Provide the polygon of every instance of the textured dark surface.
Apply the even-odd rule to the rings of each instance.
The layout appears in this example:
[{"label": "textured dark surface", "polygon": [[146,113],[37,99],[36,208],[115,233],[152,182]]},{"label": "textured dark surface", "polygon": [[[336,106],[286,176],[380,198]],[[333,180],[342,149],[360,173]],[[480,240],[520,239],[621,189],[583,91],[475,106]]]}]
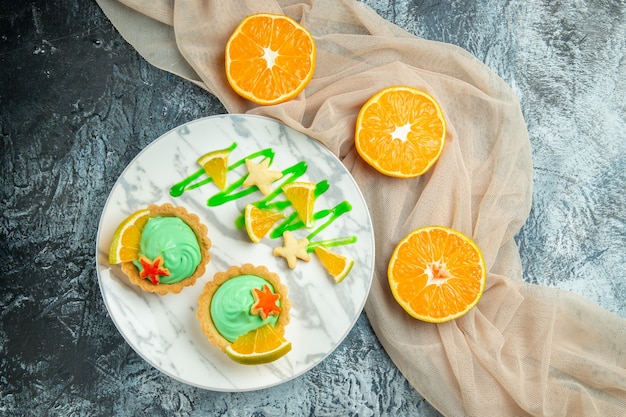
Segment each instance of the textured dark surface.
[{"label": "textured dark surface", "polygon": [[[379,344],[364,314],[342,345],[321,364],[299,378],[270,389],[245,393],[206,392],[174,381],[148,365],[125,342],[105,310],[97,283],[94,255],[98,220],[108,194],[121,171],[144,146],[175,126],[200,117],[226,112],[216,99],[194,85],[150,66],[122,39],[93,1],[37,1],[27,2],[2,1],[0,16],[0,291],[0,415],[36,415],[220,415],[243,416],[304,415],[391,415],[434,416],[439,414],[407,383]],[[416,35],[464,47],[493,69],[518,92],[530,134],[535,168],[535,187],[532,213],[518,237],[527,281],[573,290],[626,318],[626,204],[623,193],[626,182],[626,64],[626,6],[624,1],[585,0],[576,2],[520,1],[466,1],[366,0],[378,13]]]}]

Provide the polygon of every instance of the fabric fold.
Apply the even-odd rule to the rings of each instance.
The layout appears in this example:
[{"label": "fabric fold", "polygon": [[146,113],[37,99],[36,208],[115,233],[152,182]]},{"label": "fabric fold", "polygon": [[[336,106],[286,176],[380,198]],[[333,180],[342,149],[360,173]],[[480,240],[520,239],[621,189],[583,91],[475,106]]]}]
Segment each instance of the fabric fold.
[{"label": "fabric fold", "polygon": [[[528,134],[516,95],[504,81],[471,54],[453,45],[421,39],[384,20],[368,7],[351,0],[270,1],[164,0],[97,0],[101,7],[125,39],[151,64],[194,82],[216,96],[230,113],[247,113],[271,117],[316,139],[337,155],[351,172],[366,199],[374,225],[377,258],[371,291],[365,312],[385,350],[412,386],[443,414],[454,416],[510,415],[621,415],[626,407],[626,321],[573,293],[523,282],[520,257],[513,238],[525,222],[531,207],[533,170]],[[387,263],[396,244],[410,231],[424,225],[445,225],[471,236],[483,252],[489,271],[486,291],[477,307],[453,322],[436,325],[413,320],[395,302],[387,284]],[[313,33],[318,49],[316,74],[303,93],[292,101],[261,108],[237,96],[228,85],[224,72],[224,44],[237,23],[250,13],[263,12],[284,13],[302,22]],[[425,89],[439,101],[449,124],[445,148],[436,165],[422,177],[405,181],[381,176],[358,157],[353,142],[355,119],[362,104],[379,89],[400,84]]]}]

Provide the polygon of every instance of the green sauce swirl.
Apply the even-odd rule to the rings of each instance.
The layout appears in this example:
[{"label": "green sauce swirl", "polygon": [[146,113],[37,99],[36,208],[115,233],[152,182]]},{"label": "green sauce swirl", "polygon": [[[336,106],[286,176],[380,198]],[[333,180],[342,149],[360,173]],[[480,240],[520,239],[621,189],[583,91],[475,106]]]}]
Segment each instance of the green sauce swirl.
[{"label": "green sauce swirl", "polygon": [[[237,338],[268,323],[275,325],[279,316],[269,316],[265,321],[258,315],[254,315],[250,314],[250,310],[254,302],[254,298],[252,294],[252,289],[256,288],[260,290],[266,284],[274,292],[273,286],[263,278],[253,275],[243,275],[229,279],[223,283],[215,292],[211,301],[210,311],[212,320],[216,328],[221,335],[230,342],[234,342]],[[278,303],[280,306],[280,299]]]},{"label": "green sauce swirl", "polygon": [[[319,221],[327,218],[323,223],[306,236],[311,242],[307,248],[307,252],[313,252],[316,246],[329,247],[356,243],[356,236],[350,236],[328,240],[312,242],[312,238],[334,222],[339,217],[353,209],[348,201],[343,201],[330,210],[320,210],[313,213],[313,221]],[[292,183],[305,174],[308,168],[307,162],[301,161],[281,171],[284,177],[277,181],[277,187],[262,199],[253,203],[260,208],[282,212],[291,206],[291,202],[285,200],[273,201],[283,193],[282,187],[287,184]],[[256,187],[242,188],[247,174],[232,183],[225,189],[211,196],[206,202],[209,207],[218,206],[247,196],[257,191]],[[179,197],[185,192],[205,185],[213,181],[211,177],[199,180],[199,178],[208,173],[202,168],[176,184],[170,188],[170,196]],[[293,231],[305,228],[305,223],[300,220],[297,213],[293,212],[288,216],[269,234],[269,238],[274,239],[282,237],[285,231]],[[274,149],[267,148],[244,157],[227,167],[227,171],[231,171],[244,164],[247,159],[261,158],[270,160],[271,165],[275,156]],[[316,199],[330,188],[328,180],[324,180],[317,182],[314,194]],[[235,226],[241,229],[245,228],[245,219],[243,214],[235,219]],[[226,150],[233,151],[238,145],[234,141]]]},{"label": "green sauce swirl", "polygon": [[[163,266],[169,270],[171,275],[160,277],[160,284],[173,284],[191,276],[195,271],[201,260],[200,246],[193,230],[181,219],[177,217],[153,217],[148,220],[141,235],[139,255],[153,260],[159,256],[163,257]],[[136,260],[135,265],[142,271],[141,264]]]}]

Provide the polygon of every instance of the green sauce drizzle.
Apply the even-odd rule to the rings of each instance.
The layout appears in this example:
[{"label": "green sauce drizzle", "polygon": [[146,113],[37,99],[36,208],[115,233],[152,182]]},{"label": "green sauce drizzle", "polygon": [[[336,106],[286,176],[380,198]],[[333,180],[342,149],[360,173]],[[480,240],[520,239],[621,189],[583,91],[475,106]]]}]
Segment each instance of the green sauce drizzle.
[{"label": "green sauce drizzle", "polygon": [[[247,174],[238,180],[232,183],[227,189],[212,196],[207,202],[207,206],[218,206],[233,200],[246,196],[255,192],[259,189],[256,186],[248,187],[237,193],[233,191],[239,188],[247,178]],[[282,192],[281,187],[286,184],[291,183],[304,174],[308,166],[305,162],[300,162],[282,171],[283,179],[281,185],[265,197],[261,202],[272,200]],[[243,158],[244,164],[246,159],[251,159],[251,157]],[[274,156],[272,152],[272,158]]]},{"label": "green sauce drizzle", "polygon": [[[308,167],[306,162],[302,161],[287,168],[282,171],[283,177],[277,181],[280,185],[262,199],[254,203],[257,207],[282,212],[292,205],[290,201],[284,200],[273,201],[282,193],[282,187],[297,180],[305,173]],[[218,206],[249,195],[259,190],[256,186],[241,189],[248,175],[247,174],[229,185],[226,189],[215,194],[207,200],[207,207]],[[313,221],[326,220],[306,237],[309,241],[326,228],[342,215],[352,210],[352,206],[346,200],[331,209],[319,210],[313,214]],[[204,169],[200,169],[170,188],[170,196],[179,197],[186,191],[197,188],[212,182],[212,178],[196,181],[205,173]],[[271,232],[269,238],[274,239],[281,237],[285,231],[293,231],[307,227],[298,217],[297,213],[292,213]],[[307,249],[310,253],[315,247],[322,246],[329,247],[355,243],[357,239],[354,235],[335,239],[314,242],[310,242]],[[246,160],[260,157],[270,159],[270,166],[273,161],[275,154],[271,148],[267,148],[244,157],[227,167],[229,172],[244,164]],[[314,195],[316,199],[329,189],[330,185],[327,180],[322,180],[316,184]],[[243,214],[235,220],[235,226],[241,229],[245,228],[245,220]],[[233,150],[238,145],[235,141],[227,150]]]},{"label": "green sauce drizzle", "polygon": [[[206,173],[203,167],[186,178],[174,185],[170,189],[170,195],[173,197],[179,197],[186,191],[192,190],[213,182],[213,178],[209,177],[203,180],[194,183],[197,179]],[[272,162],[275,154],[273,150],[267,147],[266,149],[259,151],[239,160],[228,166],[228,171],[231,171],[244,164],[246,159],[251,159],[259,157],[270,158],[270,162]],[[235,149],[238,143],[234,142],[229,147],[224,149],[231,151]],[[257,187],[252,187],[254,192]],[[239,184],[243,183],[244,178]]]}]

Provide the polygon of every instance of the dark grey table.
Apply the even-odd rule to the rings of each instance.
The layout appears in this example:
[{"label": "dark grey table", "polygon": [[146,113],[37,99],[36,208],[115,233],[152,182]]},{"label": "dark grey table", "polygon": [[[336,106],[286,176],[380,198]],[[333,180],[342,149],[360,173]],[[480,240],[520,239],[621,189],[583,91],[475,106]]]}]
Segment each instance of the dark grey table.
[{"label": "dark grey table", "polygon": [[[215,98],[192,84],[150,66],[120,36],[93,1],[1,1],[0,20],[0,414],[50,416],[114,415],[345,416],[435,416],[439,414],[405,380],[379,344],[364,313],[341,346],[312,371],[284,384],[257,392],[225,393],[204,391],[172,380],[142,360],[119,335],[102,302],[95,270],[95,240],[99,217],[108,194],[120,173],[138,152],[162,134],[186,121],[226,111]],[[418,36],[463,46],[494,70],[518,92],[530,134],[535,167],[534,204],[529,220],[517,236],[527,281],[576,291],[626,318],[626,202],[623,195],[626,183],[626,6],[623,0],[540,1],[366,0],[379,14]]]}]

